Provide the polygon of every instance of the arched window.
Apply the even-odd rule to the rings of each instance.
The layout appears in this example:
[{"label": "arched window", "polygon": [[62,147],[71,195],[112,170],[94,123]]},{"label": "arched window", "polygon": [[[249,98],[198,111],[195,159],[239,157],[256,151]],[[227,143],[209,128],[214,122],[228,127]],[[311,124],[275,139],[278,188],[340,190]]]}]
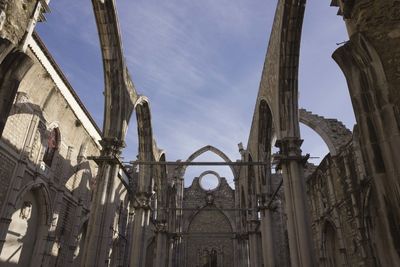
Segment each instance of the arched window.
[{"label": "arched window", "polygon": [[326,266],[331,267],[339,266],[341,262],[340,247],[338,237],[335,228],[329,223],[327,223],[325,227],[325,233],[324,231],[325,239],[325,246],[326,262]]},{"label": "arched window", "polygon": [[43,157],[43,161],[46,165],[50,167],[52,163],[55,153],[57,150],[59,146],[60,135],[59,132],[58,128],[54,128],[50,133],[47,139],[47,141],[46,146],[47,144],[46,150]]}]

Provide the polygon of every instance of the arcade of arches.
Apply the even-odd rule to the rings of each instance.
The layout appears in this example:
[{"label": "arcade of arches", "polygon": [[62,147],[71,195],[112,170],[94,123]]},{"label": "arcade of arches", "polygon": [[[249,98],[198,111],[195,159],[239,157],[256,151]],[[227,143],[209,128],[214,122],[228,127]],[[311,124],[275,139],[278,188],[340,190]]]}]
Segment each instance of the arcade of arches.
[{"label": "arcade of arches", "polygon": [[[247,145],[239,144],[240,159],[231,160],[219,149],[210,145],[197,150],[182,163],[193,162],[204,153],[213,153],[230,167],[234,181],[233,189],[224,177],[211,169],[193,178],[192,184],[185,189],[184,181],[187,165],[178,162],[174,165],[166,164],[166,153],[158,148],[153,136],[149,100],[137,92],[125,62],[114,0],[92,0],[104,63],[105,107],[103,131],[99,129],[41,40],[34,30],[36,23],[43,21],[45,13],[49,11],[49,0],[0,0],[0,266],[82,266],[181,267],[354,266],[400,266],[400,0],[326,0],[343,18],[343,25],[348,31],[349,41],[340,45],[332,56],[345,75],[357,123],[352,130],[347,129],[340,121],[320,116],[299,108],[297,81],[302,24],[306,0],[278,0],[277,6]],[[307,162],[308,156],[302,155],[299,123],[303,123],[318,133],[328,146],[329,152],[317,167]],[[122,164],[120,157],[123,147],[127,126],[132,114],[136,116],[138,131],[138,161],[152,164],[142,164],[137,167]],[[273,154],[271,148],[274,144],[280,152]],[[213,179],[213,186],[208,187],[206,179]]]}]

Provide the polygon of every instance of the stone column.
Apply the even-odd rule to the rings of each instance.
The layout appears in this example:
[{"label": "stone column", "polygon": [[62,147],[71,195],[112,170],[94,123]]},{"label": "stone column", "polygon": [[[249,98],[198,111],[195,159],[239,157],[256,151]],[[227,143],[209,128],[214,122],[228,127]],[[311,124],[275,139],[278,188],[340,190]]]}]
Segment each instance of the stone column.
[{"label": "stone column", "polygon": [[249,266],[248,255],[248,244],[247,246],[248,240],[248,234],[243,232],[236,234],[235,238],[237,241],[239,251],[238,252],[238,261],[237,266],[240,267],[247,267]]},{"label": "stone column", "polygon": [[111,230],[116,207],[114,202],[116,187],[118,183],[118,179],[117,176],[120,168],[119,164],[119,156],[123,147],[122,142],[114,139],[103,139],[101,143],[103,147],[100,157],[95,158],[99,166],[99,170],[96,179],[96,184],[94,189],[93,198],[91,205],[90,216],[88,224],[87,236],[85,242],[84,251],[81,266],[94,267],[108,266],[109,260],[109,251],[111,246],[112,232]]},{"label": "stone column", "polygon": [[156,223],[156,255],[154,267],[165,267],[167,263],[167,258],[168,248],[167,243],[168,239],[167,226],[166,222],[161,221]]},{"label": "stone column", "polygon": [[169,242],[169,246],[168,263],[168,267],[173,267],[173,264],[174,260],[173,262],[174,248],[174,244],[175,240],[174,236],[170,236],[168,242]]},{"label": "stone column", "polygon": [[176,231],[177,235],[175,239],[175,253],[176,261],[178,266],[186,266],[184,265],[185,253],[185,244],[184,240],[182,236],[183,228],[183,212],[182,208],[183,208],[184,181],[184,177],[182,173],[180,173],[180,176],[176,178],[177,186],[177,192],[176,207],[178,208],[176,211]]},{"label": "stone column", "polygon": [[295,138],[287,138],[277,141],[276,145],[280,148],[279,159],[279,166],[282,170],[284,185],[286,208],[289,245],[291,265],[301,267],[308,267],[315,266],[309,219],[310,215],[308,211],[304,176],[303,159],[300,147],[302,143],[302,140]]},{"label": "stone column", "polygon": [[272,226],[272,210],[267,207],[261,207],[261,220],[260,224],[262,241],[262,253],[264,266],[275,266],[274,249],[273,231]]},{"label": "stone column", "polygon": [[135,211],[135,217],[131,248],[130,253],[131,255],[130,266],[141,267],[145,267],[146,252],[147,248],[146,237],[146,228],[149,224],[150,212],[150,197],[149,193],[145,192],[138,192],[135,197],[135,205],[134,203]]},{"label": "stone column", "polygon": [[130,252],[132,245],[132,241],[131,243],[132,238],[134,221],[135,211],[133,206],[133,202],[134,201],[130,200],[129,207],[128,220],[126,232],[126,237],[127,243],[125,247],[124,258],[123,262],[123,266],[129,266],[130,258]]},{"label": "stone column", "polygon": [[249,241],[250,249],[249,247],[250,253],[250,266],[253,267],[257,267],[261,266],[261,264],[259,260],[258,239],[258,233],[257,229],[259,225],[259,221],[257,220],[250,220],[252,221],[248,222],[249,228],[248,235],[249,233]]}]

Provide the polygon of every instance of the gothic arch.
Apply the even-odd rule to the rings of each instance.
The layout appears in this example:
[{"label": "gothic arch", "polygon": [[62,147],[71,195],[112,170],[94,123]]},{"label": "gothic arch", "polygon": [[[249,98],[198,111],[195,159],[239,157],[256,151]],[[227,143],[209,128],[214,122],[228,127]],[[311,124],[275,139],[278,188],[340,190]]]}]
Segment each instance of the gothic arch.
[{"label": "gothic arch", "polygon": [[[204,209],[210,207],[210,206],[204,205],[190,215],[186,221],[183,226],[183,232],[187,233],[188,232],[190,231],[190,227],[192,223],[195,219],[198,214],[203,211],[204,212],[203,208]],[[234,221],[222,210],[215,206],[212,206],[212,207],[216,209],[214,210],[219,212],[222,214],[229,224],[231,231],[235,233],[236,229]],[[209,210],[205,211],[208,212],[208,211]]]},{"label": "gothic arch", "polygon": [[[21,189],[12,204],[12,208],[6,211],[5,217],[11,219],[8,229],[12,228],[10,233],[17,231],[20,234],[18,242],[22,242],[18,250],[22,248],[21,254],[16,257],[17,264],[26,264],[27,256],[30,261],[30,266],[38,266],[42,260],[42,255],[46,253],[46,237],[48,234],[48,229],[51,223],[52,217],[52,210],[48,188],[46,187],[46,183],[39,178],[37,178],[34,182],[30,182]],[[14,251],[13,242],[11,241],[9,250]],[[5,248],[6,244],[4,244],[2,253],[6,253]],[[8,239],[8,234],[4,236],[4,240]],[[10,236],[10,240],[15,239]],[[17,249],[14,253],[18,253]]]},{"label": "gothic arch", "polygon": [[17,95],[17,99],[14,104],[10,112],[9,117],[10,117],[17,114],[23,114],[36,115],[43,121],[45,121],[44,114],[43,116],[43,111],[41,110],[39,105],[28,102],[23,102],[24,100],[19,99],[18,94]]},{"label": "gothic arch", "polygon": [[[266,99],[262,98],[258,104],[258,131],[257,136],[258,142],[257,153],[258,161],[266,162],[271,163],[271,147],[273,142],[274,134],[274,127],[272,111],[271,110]],[[271,191],[272,184],[271,179],[267,178],[271,176],[271,165],[267,166],[257,166],[257,174],[260,186],[265,187],[267,191]]]},{"label": "gothic arch", "polygon": [[[52,203],[50,200],[50,192],[45,182],[39,178],[37,178],[34,182],[30,182],[23,187],[18,194],[18,195],[15,199],[13,206],[16,207],[20,205],[23,197],[26,193],[32,190],[37,191],[38,195],[39,202],[41,206],[45,207],[44,211],[41,215],[42,219],[45,223],[46,225],[50,225],[51,221],[52,209]],[[11,216],[10,211],[8,211],[8,213],[7,217]]]},{"label": "gothic arch", "polygon": [[351,141],[352,137],[351,131],[341,122],[335,119],[329,119],[319,116],[308,111],[304,109],[299,109],[299,121],[313,130],[322,138],[328,147],[331,155],[333,156],[337,155],[342,147]]},{"label": "gothic arch", "polygon": [[[189,162],[191,162],[201,155],[209,151],[210,152],[211,152],[222,158],[225,162],[229,163],[232,162],[226,154],[214,146],[208,145],[201,148],[196,151],[191,155],[190,155],[186,161]],[[236,177],[236,172],[235,168],[231,165],[229,166],[231,169],[231,170],[234,177]],[[183,176],[187,167],[188,166],[183,166],[181,170],[181,175]]]},{"label": "gothic arch", "polygon": [[103,60],[105,91],[105,104],[103,138],[116,138],[119,142],[124,140],[128,124],[134,107],[134,103],[137,101],[138,97],[132,81],[127,69],[123,53],[121,37],[115,4],[114,0],[108,0],[104,1],[92,1],[93,8],[96,20]]},{"label": "gothic arch", "polygon": [[332,267],[341,265],[342,264],[340,248],[341,248],[339,236],[337,228],[333,222],[329,220],[326,220],[323,225],[322,230],[322,248],[325,262],[323,262],[323,266]]},{"label": "gothic arch", "polygon": [[[140,96],[134,106],[136,111],[137,123],[138,136],[139,156],[139,161],[155,161],[152,131],[151,122],[151,116],[149,104],[147,98],[143,96]],[[139,170],[144,170],[139,172],[139,184],[138,182],[139,191],[146,192],[150,190],[152,180],[148,179],[152,177],[152,169],[150,165],[143,165],[139,166]]]},{"label": "gothic arch", "polygon": [[73,172],[65,182],[65,186],[72,191],[79,188],[84,185],[80,184],[84,182],[85,182],[85,176],[90,177],[88,176],[92,177],[91,172],[89,161],[86,160],[81,162],[74,166],[73,170],[75,170]]},{"label": "gothic arch", "polygon": [[31,58],[26,54],[20,51],[16,50],[8,54],[0,64],[0,100],[3,104],[0,107],[0,136],[1,136],[15,97],[20,84],[22,80],[31,68],[33,66],[33,62]]},{"label": "gothic arch", "polygon": [[277,6],[266,58],[263,68],[259,97],[265,97],[271,109],[274,119],[273,118],[276,134],[278,139],[283,139],[287,137],[299,137],[298,110],[298,82],[299,52],[302,23],[303,19],[305,4],[305,0],[279,0]]}]

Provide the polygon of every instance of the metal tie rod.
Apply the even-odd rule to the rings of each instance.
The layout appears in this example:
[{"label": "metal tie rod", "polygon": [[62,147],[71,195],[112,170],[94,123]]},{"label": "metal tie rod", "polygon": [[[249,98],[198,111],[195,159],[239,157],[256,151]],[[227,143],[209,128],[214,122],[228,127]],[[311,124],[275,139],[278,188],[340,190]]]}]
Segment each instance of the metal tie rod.
[{"label": "metal tie rod", "polygon": [[202,162],[180,161],[167,161],[163,162],[151,161],[130,161],[129,163],[133,165],[163,165],[184,166],[227,166],[225,165],[232,166],[241,166],[258,165],[262,165],[267,166],[271,165],[271,163],[265,162],[214,162]]}]

